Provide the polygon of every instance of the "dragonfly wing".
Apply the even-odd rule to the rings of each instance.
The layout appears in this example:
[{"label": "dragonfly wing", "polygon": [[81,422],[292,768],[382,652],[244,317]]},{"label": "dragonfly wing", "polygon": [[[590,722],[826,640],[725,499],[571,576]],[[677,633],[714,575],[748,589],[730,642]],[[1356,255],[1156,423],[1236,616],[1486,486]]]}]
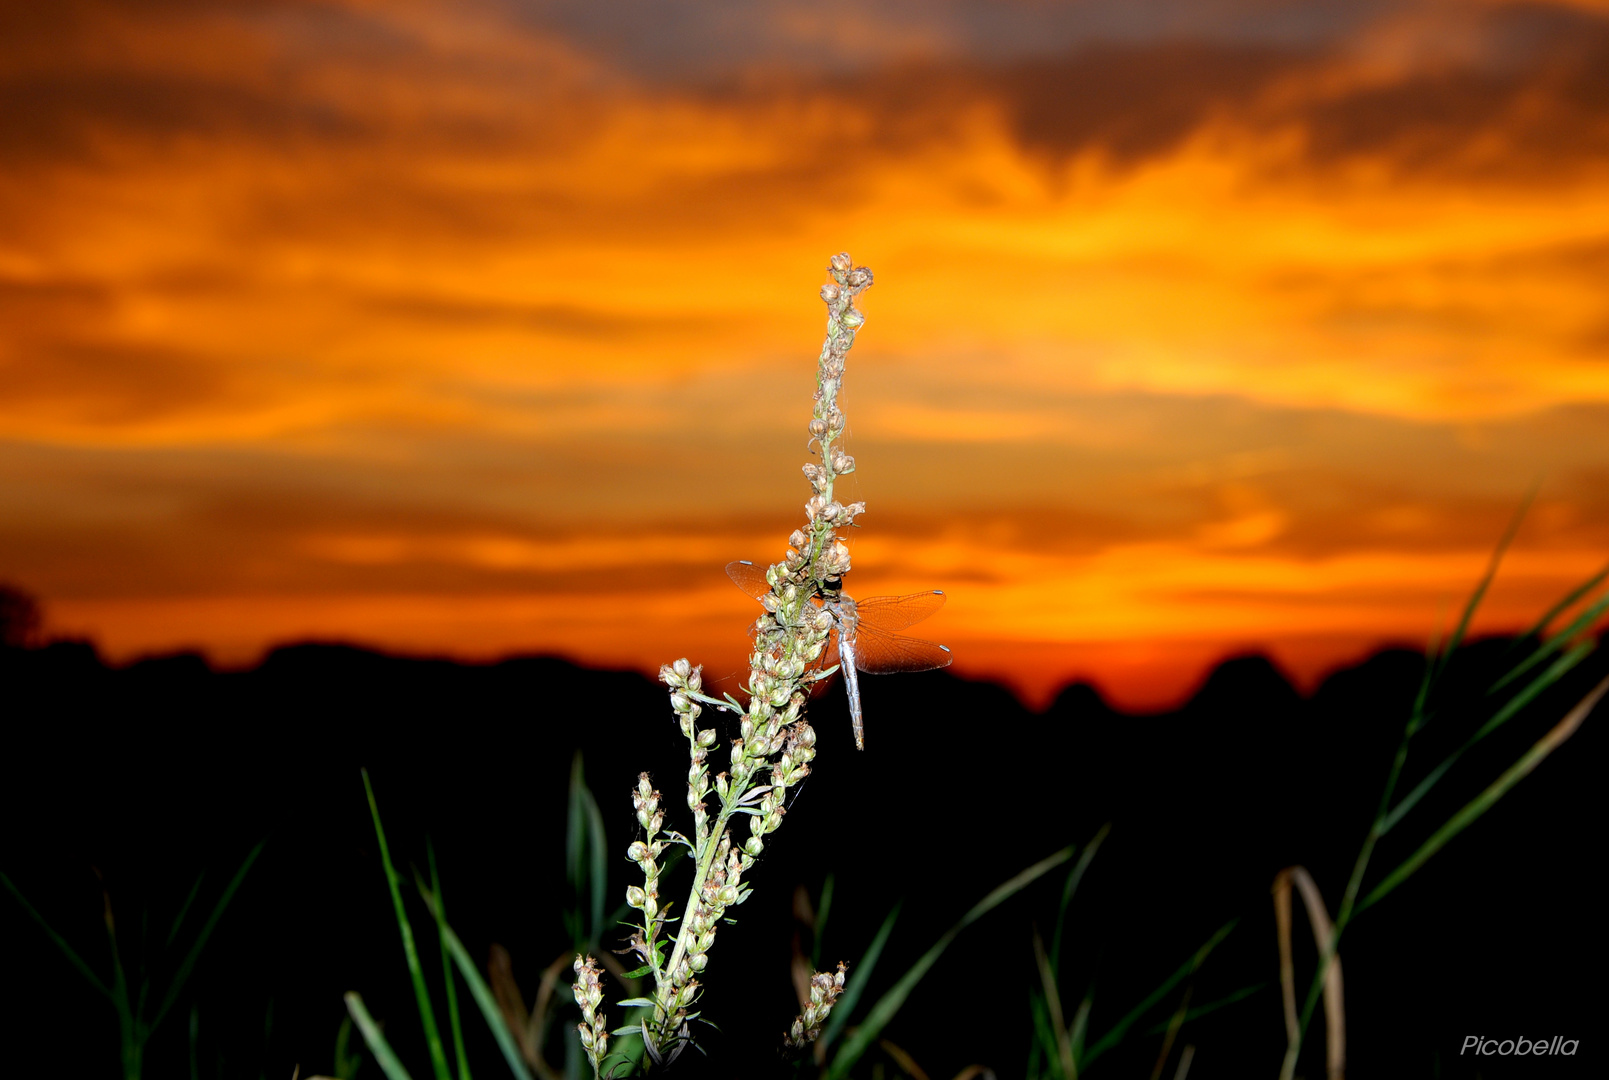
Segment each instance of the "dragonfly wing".
[{"label": "dragonfly wing", "polygon": [[736,560],[727,564],[725,568],[727,574],[739,588],[755,599],[760,599],[771,591],[771,587],[766,578],[767,567],[744,560]]},{"label": "dragonfly wing", "polygon": [[861,624],[856,641],[856,667],[861,672],[876,674],[926,671],[949,666],[953,658],[948,647],[918,639],[884,633]]},{"label": "dragonfly wing", "polygon": [[878,596],[855,602],[860,626],[876,631],[890,633],[905,629],[922,621],[934,614],[944,604],[946,597],[942,591],[934,590],[903,596]]}]

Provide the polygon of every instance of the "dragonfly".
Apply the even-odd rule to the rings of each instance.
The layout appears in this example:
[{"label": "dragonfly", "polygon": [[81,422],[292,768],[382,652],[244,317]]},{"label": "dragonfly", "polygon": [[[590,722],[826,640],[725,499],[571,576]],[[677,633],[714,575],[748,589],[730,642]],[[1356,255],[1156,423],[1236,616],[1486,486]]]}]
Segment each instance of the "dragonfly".
[{"label": "dragonfly", "polygon": [[[853,732],[858,749],[864,750],[864,727],[858,673],[876,674],[926,671],[948,666],[953,659],[947,646],[903,636],[897,633],[926,619],[944,604],[946,597],[940,589],[901,596],[881,596],[855,601],[839,588],[831,588],[825,596],[811,601],[828,609],[835,622],[824,659],[836,648],[850,709]],[[735,584],[758,601],[772,591],[766,577],[766,568],[742,559],[728,563],[725,570]]]}]

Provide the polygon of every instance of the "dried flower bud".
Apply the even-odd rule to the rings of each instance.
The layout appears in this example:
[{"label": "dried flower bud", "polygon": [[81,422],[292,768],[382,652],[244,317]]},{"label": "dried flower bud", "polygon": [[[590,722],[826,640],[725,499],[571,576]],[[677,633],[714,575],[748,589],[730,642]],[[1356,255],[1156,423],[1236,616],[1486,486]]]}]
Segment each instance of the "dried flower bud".
[{"label": "dried flower bud", "polygon": [[830,304],[838,299],[839,295],[839,290],[837,286],[831,283],[821,286],[820,295],[822,300]]},{"label": "dried flower bud", "polygon": [[867,267],[856,267],[847,274],[847,283],[850,287],[858,290],[869,287],[873,282],[872,272]]},{"label": "dried flower bud", "polygon": [[848,252],[842,252],[832,257],[830,261],[830,269],[839,273],[844,273],[850,270],[853,265],[853,261]]},{"label": "dried flower bud", "polygon": [[789,545],[796,549],[804,546],[808,538],[802,530],[795,529],[789,536],[788,541]]},{"label": "dried flower bud", "polygon": [[832,462],[835,473],[840,474],[845,474],[852,473],[855,468],[855,462],[853,457],[844,453],[835,454]]},{"label": "dried flower bud", "polygon": [[826,421],[818,418],[811,420],[808,426],[809,433],[818,439],[827,433],[828,427]]},{"label": "dried flower bud", "polygon": [[843,325],[854,331],[864,325],[865,319],[865,314],[855,307],[851,306],[844,313],[841,318]]}]

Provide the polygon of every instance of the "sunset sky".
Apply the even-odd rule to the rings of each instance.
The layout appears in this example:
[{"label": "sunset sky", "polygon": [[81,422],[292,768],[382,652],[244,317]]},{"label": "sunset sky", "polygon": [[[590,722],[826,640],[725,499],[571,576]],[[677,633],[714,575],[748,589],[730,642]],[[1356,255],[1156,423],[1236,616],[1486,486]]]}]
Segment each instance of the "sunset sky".
[{"label": "sunset sky", "polygon": [[0,579],[40,597],[51,633],[92,638],[112,660],[195,647],[221,665],[251,664],[273,645],[311,638],[477,660],[530,651],[650,669],[677,656],[735,669],[755,607],[720,571],[729,558],[776,559],[809,494],[802,473],[827,256],[845,248],[877,273],[843,392],[863,518],[850,585],[859,594],[943,587],[950,603],[921,633],[952,645],[960,674],[1006,679],[1032,702],[1081,677],[1130,708],[1169,704],[1223,656],[1260,648],[1304,684],[1387,643],[1420,644],[1468,593],[1507,519],[1534,484],[1539,492],[1481,626],[1513,628],[1609,556],[1609,3],[966,0],[401,0],[97,3],[8,4],[0,36]]}]

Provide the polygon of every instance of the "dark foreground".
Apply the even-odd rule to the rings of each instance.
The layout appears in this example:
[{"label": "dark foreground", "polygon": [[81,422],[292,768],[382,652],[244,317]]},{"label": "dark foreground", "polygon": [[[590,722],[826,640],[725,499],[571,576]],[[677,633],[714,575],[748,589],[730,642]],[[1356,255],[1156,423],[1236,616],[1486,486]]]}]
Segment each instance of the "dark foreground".
[{"label": "dark foreground", "polygon": [[[217,889],[260,838],[268,844],[209,946],[184,1000],[151,1043],[147,1077],[191,1076],[189,1025],[194,1003],[198,1076],[285,1078],[330,1070],[344,991],[359,989],[419,1078],[429,1074],[357,770],[370,769],[398,860],[424,865],[424,836],[434,838],[453,921],[475,955],[504,944],[529,999],[542,969],[566,948],[565,807],[572,754],[580,748],[610,831],[610,908],[636,873],[622,855],[636,828],[627,791],[640,770],[651,770],[679,828],[686,757],[662,691],[644,678],[533,658],[477,668],[314,646],[282,650],[253,672],[218,675],[187,656],[109,670],[84,646],[2,651],[1,867],[89,960],[109,971],[98,872],[109,890],[121,937],[161,938],[199,869]],[[1225,663],[1185,709],[1162,716],[1117,716],[1088,687],[1069,688],[1045,714],[1026,713],[1005,691],[939,674],[867,680],[868,751],[855,752],[837,689],[811,706],[821,741],[816,767],[752,877],[757,892],[712,950],[704,1009],[722,1028],[690,1075],[775,1075],[777,1042],[797,1009],[789,977],[793,890],[837,876],[824,960],[858,958],[892,903],[905,905],[870,994],[880,993],[973,901],[1033,861],[1114,824],[1070,910],[1062,980],[1074,1000],[1093,985],[1092,1033],[1114,1022],[1230,918],[1241,921],[1193,979],[1195,1003],[1266,983],[1243,1001],[1186,1025],[1179,1039],[1197,1046],[1190,1078],[1275,1077],[1284,1046],[1270,881],[1284,865],[1307,865],[1334,909],[1379,791],[1420,671],[1417,655],[1386,652],[1302,698],[1262,659]],[[1602,862],[1604,716],[1600,714],[1417,876],[1354,925],[1343,948],[1351,1076],[1477,1076],[1459,1049],[1468,1035],[1580,1038],[1576,1059],[1483,1060],[1478,1076],[1601,1075],[1603,935],[1594,869]],[[937,1080],[978,1062],[1020,1077],[1028,1059],[1033,923],[1048,937],[1063,876],[1055,872],[963,934],[886,1033]],[[0,896],[1,1017],[8,1075],[118,1076],[115,1018],[6,895]],[[1382,846],[1376,879],[1530,746],[1605,669],[1594,663],[1468,756],[1452,779]],[[1150,1076],[1163,1036],[1142,1033],[1093,1067],[1093,1076]],[[1466,730],[1455,707],[1426,734],[1414,779]],[[482,1026],[470,1020],[472,1058],[481,1077],[507,1075]],[[1312,936],[1296,916],[1300,986],[1312,971]],[[1143,1024],[1164,1023],[1178,1001],[1173,994]],[[1321,1058],[1305,1056],[1303,1073],[1322,1074]]]}]

